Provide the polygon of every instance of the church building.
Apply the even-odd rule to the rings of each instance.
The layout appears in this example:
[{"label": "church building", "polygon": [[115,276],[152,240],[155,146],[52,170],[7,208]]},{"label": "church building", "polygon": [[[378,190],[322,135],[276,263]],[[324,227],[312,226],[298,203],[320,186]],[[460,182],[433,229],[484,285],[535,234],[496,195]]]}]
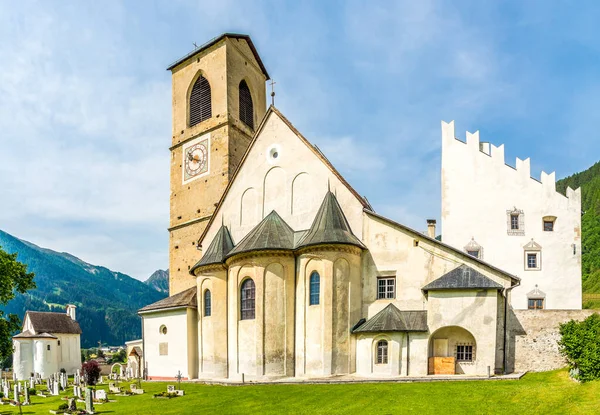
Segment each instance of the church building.
[{"label": "church building", "polygon": [[513,290],[522,282],[519,276],[463,248],[436,239],[435,220],[428,221],[428,232],[421,232],[382,216],[346,181],[318,148],[309,142],[276,107],[266,105],[266,82],[270,78],[249,36],[225,33],[172,64],[173,108],[169,245],[170,253],[170,297],[141,309],[145,373],[148,379],[173,379],[179,371],[187,379],[267,380],[290,377],[309,378],[338,376],[381,377],[503,373],[511,367],[507,347],[507,318]]}]

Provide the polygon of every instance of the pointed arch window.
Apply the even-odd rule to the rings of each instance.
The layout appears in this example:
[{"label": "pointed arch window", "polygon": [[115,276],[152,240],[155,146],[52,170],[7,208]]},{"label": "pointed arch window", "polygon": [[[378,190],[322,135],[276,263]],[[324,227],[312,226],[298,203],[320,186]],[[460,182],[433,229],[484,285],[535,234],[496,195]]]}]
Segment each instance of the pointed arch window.
[{"label": "pointed arch window", "polygon": [[204,316],[207,317],[211,316],[211,294],[210,290],[206,289],[204,293]]},{"label": "pointed arch window", "polygon": [[379,340],[377,344],[377,364],[387,364],[388,362],[388,342],[385,340]]},{"label": "pointed arch window", "polygon": [[244,79],[239,83],[239,112],[240,120],[252,129],[254,129],[253,107],[253,103],[251,94],[248,86]]},{"label": "pointed arch window", "polygon": [[211,88],[207,79],[200,75],[194,84],[190,95],[189,110],[189,123],[190,127],[208,119],[212,117],[211,96]]},{"label": "pointed arch window", "polygon": [[318,305],[320,302],[320,275],[315,271],[310,274],[310,292],[309,305]]},{"label": "pointed arch window", "polygon": [[252,279],[248,278],[242,283],[241,288],[241,299],[240,306],[241,316],[241,320],[247,320],[255,318],[255,284]]}]

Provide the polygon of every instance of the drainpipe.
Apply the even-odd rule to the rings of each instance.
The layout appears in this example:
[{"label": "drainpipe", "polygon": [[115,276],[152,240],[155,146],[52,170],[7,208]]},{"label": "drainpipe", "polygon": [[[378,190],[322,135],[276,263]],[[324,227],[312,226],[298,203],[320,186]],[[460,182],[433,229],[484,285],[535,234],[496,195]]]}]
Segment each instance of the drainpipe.
[{"label": "drainpipe", "polygon": [[503,372],[505,375],[507,374],[508,356],[507,350],[508,346],[507,328],[508,318],[508,295],[510,291],[520,285],[520,280],[516,284],[504,289],[504,319],[503,336],[504,340],[503,355]]},{"label": "drainpipe", "polygon": [[406,332],[407,342],[407,366],[406,370],[407,374],[407,378],[409,376],[410,362],[410,341],[409,332]]},{"label": "drainpipe", "polygon": [[146,365],[147,364],[146,359],[147,354],[146,353],[145,343],[144,324],[144,318],[145,317],[141,316],[142,330],[142,351],[144,358],[143,363],[143,367],[140,368],[141,372],[140,374],[144,380],[147,380]]}]

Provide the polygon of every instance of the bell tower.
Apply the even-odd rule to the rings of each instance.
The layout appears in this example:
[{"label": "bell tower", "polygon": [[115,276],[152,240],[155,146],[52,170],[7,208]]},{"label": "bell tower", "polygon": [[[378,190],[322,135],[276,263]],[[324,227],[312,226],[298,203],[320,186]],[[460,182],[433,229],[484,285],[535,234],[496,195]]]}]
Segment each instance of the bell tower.
[{"label": "bell tower", "polygon": [[236,34],[223,34],[196,49],[167,68],[172,72],[172,133],[170,183],[169,266],[170,279],[169,294],[173,295],[195,285],[195,278],[189,274],[189,270],[198,259],[197,240],[204,230],[228,184],[249,145],[255,130],[266,112],[266,82],[269,76],[249,36]]}]

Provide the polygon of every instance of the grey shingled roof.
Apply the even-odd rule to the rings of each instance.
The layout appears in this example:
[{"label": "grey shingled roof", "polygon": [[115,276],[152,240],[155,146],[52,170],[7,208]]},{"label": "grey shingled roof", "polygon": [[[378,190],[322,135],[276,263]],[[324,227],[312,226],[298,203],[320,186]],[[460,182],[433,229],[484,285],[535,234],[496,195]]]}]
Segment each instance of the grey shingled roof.
[{"label": "grey shingled roof", "polygon": [[159,301],[146,306],[137,311],[139,313],[143,313],[145,312],[166,309],[184,307],[197,308],[197,286],[192,287],[174,295]]},{"label": "grey shingled roof", "polygon": [[212,265],[222,263],[229,252],[233,249],[234,245],[230,234],[226,226],[223,225],[219,230],[205,252],[201,259],[190,269],[190,274],[194,275],[194,271],[198,268],[202,266]]},{"label": "grey shingled roof", "polygon": [[392,304],[388,304],[385,308],[357,328],[353,330],[353,333],[378,332],[426,332],[429,330],[427,324],[427,311],[401,311]]},{"label": "grey shingled roof", "polygon": [[276,211],[273,211],[268,215],[251,231],[230,251],[227,257],[246,252],[261,250],[290,250],[294,248],[294,232],[290,226],[278,215]]},{"label": "grey shingled roof", "polygon": [[82,332],[79,323],[71,318],[68,314],[64,313],[50,312],[44,312],[26,311],[26,317],[28,316],[35,333],[48,333],[52,334],[56,333],[67,334],[81,334]]},{"label": "grey shingled roof", "polygon": [[310,228],[299,243],[297,248],[320,244],[348,244],[357,246],[364,249],[364,244],[353,234],[349,224],[334,194],[330,191],[328,191],[322,203]]},{"label": "grey shingled roof", "polygon": [[30,331],[26,331],[13,336],[13,338],[42,338],[53,339],[57,339],[57,337],[47,333],[42,333],[36,334]]},{"label": "grey shingled roof", "polygon": [[463,264],[428,284],[422,288],[423,291],[438,290],[469,289],[503,289],[503,286],[487,277],[476,270]]}]

